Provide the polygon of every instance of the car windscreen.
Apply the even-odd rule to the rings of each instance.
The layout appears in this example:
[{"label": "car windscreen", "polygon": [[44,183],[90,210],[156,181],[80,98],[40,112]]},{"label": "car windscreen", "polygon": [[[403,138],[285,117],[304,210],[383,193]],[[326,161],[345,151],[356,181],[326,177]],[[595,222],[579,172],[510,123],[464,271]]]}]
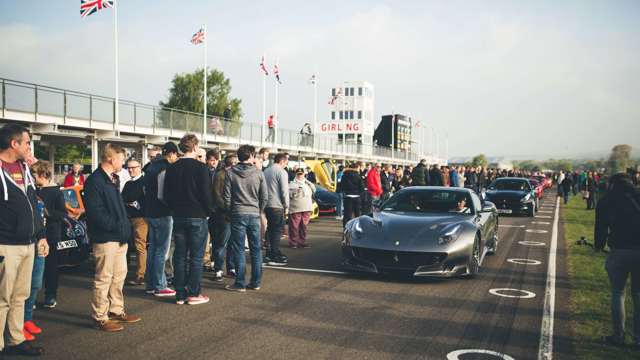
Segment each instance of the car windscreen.
[{"label": "car windscreen", "polygon": [[439,213],[448,213],[469,214],[473,213],[473,208],[472,201],[468,193],[458,191],[440,190],[421,190],[417,191],[406,191],[400,192],[394,195],[382,205],[382,211],[395,212]]},{"label": "car windscreen", "polygon": [[529,191],[530,187],[525,180],[519,180],[513,179],[515,180],[497,180],[492,183],[489,187],[490,190],[499,190],[520,191]]}]

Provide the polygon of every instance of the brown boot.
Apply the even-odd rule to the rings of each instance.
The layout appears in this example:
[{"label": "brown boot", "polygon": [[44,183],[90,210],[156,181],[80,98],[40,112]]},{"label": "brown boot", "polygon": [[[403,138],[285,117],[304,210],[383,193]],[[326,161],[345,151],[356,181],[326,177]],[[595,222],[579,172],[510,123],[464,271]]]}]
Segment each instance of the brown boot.
[{"label": "brown boot", "polygon": [[101,330],[107,332],[114,332],[121,331],[125,328],[119,323],[111,320],[104,320],[102,321],[95,321],[95,325],[98,330]]},{"label": "brown boot", "polygon": [[114,313],[109,313],[109,317],[110,321],[113,321],[119,323],[134,323],[140,321],[141,319],[140,317],[135,315],[127,314],[123,312],[122,314],[118,315],[112,314]]}]

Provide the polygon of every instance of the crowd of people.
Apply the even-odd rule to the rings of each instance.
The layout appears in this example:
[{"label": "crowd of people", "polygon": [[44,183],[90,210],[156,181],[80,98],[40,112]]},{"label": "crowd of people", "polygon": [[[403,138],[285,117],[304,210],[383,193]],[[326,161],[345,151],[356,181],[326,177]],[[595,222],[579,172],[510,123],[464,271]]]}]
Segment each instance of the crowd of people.
[{"label": "crowd of people", "polygon": [[[186,134],[177,145],[171,141],[150,151],[150,160],[146,165],[133,158],[126,159],[125,149],[116,144],[106,144],[100,154],[100,165],[87,177],[81,174],[81,166],[74,166],[63,182],[67,186],[84,186],[84,213],[77,213],[85,219],[95,261],[92,297],[88,306],[96,328],[108,332],[122,331],[125,325],[138,322],[142,318],[126,311],[123,285],[140,286],[150,296],[174,298],[177,305],[199,305],[210,302],[201,287],[204,270],[213,272],[212,280],[222,283],[229,280],[224,289],[239,293],[261,290],[263,265],[286,266],[289,260],[279,247],[282,236],[287,234],[289,249],[305,249],[311,246],[307,240],[307,230],[313,207],[316,178],[313,172],[299,165],[289,166],[289,155],[285,153],[270,154],[269,149],[243,145],[234,152],[223,154],[217,149],[205,151],[194,134]],[[60,187],[55,183],[51,163],[33,159],[28,129],[15,124],[7,124],[0,129],[0,181],[0,325],[7,328],[8,345],[0,338],[0,349],[13,354],[40,355],[45,351],[29,342],[44,331],[34,323],[33,311],[38,293],[44,282],[44,307],[53,308],[57,303],[58,283],[56,246],[61,238],[63,220],[67,211]],[[396,192],[408,186],[444,186],[469,188],[480,192],[498,177],[530,177],[533,172],[480,167],[430,165],[423,159],[415,166],[395,166],[387,164],[356,162],[339,166],[336,173],[338,202],[335,210],[344,223],[369,211]],[[560,173],[554,174],[559,196],[582,193],[589,208],[595,208],[598,190],[607,179],[596,173]],[[134,248],[136,263],[127,283],[129,246]],[[596,246],[601,247],[607,239],[601,225]],[[248,249],[251,272],[247,281],[245,253]],[[603,201],[604,206],[612,207],[612,201]],[[619,255],[626,259],[633,254]],[[609,245],[617,243],[610,238]]]}]

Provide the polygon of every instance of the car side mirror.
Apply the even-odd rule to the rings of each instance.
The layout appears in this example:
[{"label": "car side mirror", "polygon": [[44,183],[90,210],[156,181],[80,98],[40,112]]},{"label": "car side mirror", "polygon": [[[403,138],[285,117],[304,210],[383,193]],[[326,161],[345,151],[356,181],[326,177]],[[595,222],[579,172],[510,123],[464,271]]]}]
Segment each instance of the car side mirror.
[{"label": "car side mirror", "polygon": [[485,201],[482,206],[481,212],[484,213],[488,212],[492,212],[496,211],[496,207],[495,204],[489,201]]}]

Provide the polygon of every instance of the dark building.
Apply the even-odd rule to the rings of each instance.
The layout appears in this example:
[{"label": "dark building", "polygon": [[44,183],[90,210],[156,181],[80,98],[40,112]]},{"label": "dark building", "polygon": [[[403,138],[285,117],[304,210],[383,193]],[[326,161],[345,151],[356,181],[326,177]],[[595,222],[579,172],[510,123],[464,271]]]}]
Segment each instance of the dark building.
[{"label": "dark building", "polygon": [[[374,144],[381,146],[390,147],[395,143],[395,149],[400,150],[410,150],[411,146],[411,138],[412,120],[411,118],[401,114],[396,114],[392,115],[384,115],[381,120],[374,133]],[[395,139],[391,137],[395,135]]]}]

